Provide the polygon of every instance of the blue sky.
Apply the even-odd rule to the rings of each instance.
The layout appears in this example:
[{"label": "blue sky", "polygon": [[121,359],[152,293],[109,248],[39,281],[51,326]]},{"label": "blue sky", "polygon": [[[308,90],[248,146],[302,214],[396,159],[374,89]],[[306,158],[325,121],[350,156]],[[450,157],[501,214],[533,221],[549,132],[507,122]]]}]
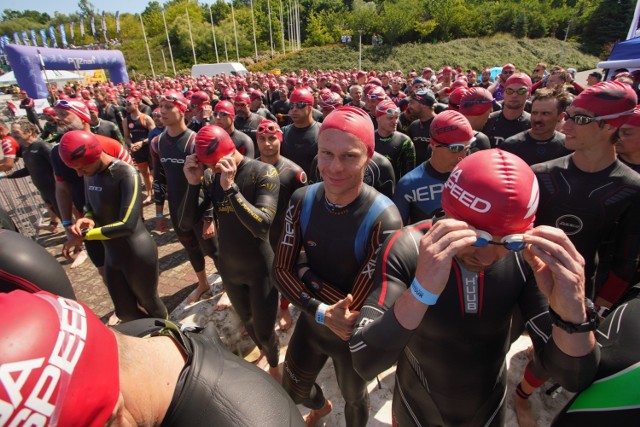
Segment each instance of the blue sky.
[{"label": "blue sky", "polygon": [[[60,0],[56,1],[46,0],[21,0],[12,4],[6,3],[2,6],[0,6],[0,10],[8,9],[17,10],[35,10],[48,13],[52,16],[57,11],[64,14],[76,13],[79,9],[77,0]],[[100,11],[115,13],[116,11],[132,13],[139,13],[143,11],[148,3],[148,0],[91,0],[90,2]],[[161,5],[164,2],[160,1]]]}]

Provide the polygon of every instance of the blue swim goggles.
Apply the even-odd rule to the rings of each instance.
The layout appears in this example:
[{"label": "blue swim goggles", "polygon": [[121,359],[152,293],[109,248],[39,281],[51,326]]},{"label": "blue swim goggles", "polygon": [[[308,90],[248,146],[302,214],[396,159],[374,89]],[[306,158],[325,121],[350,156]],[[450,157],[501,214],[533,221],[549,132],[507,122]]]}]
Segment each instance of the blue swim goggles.
[{"label": "blue swim goggles", "polygon": [[523,250],[526,246],[526,242],[523,241],[524,234],[514,234],[505,236],[498,242],[492,240],[493,236],[489,233],[485,231],[481,230],[476,230],[477,234],[477,239],[473,246],[480,247],[484,247],[488,245],[498,245],[502,246],[511,251],[518,251]]}]

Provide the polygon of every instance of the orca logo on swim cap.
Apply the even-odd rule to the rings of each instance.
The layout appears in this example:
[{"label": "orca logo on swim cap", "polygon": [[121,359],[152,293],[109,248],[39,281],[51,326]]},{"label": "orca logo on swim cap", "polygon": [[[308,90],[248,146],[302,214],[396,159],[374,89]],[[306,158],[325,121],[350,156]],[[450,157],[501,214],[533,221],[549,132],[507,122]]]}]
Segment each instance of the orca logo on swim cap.
[{"label": "orca logo on swim cap", "polygon": [[83,145],[81,145],[72,152],[70,158],[72,160],[76,160],[82,158],[86,153],[86,147],[83,143]]},{"label": "orca logo on swim cap", "polygon": [[209,143],[207,146],[206,150],[206,154],[209,155],[211,155],[215,153],[218,148],[219,144],[219,142],[218,138],[213,138]]}]

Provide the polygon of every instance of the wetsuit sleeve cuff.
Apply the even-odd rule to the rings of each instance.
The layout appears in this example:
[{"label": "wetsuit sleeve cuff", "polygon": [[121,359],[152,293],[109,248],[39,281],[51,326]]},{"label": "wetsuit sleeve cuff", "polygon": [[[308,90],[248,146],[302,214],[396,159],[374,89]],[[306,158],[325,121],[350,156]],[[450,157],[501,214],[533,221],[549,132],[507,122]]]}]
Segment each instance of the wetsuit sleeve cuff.
[{"label": "wetsuit sleeve cuff", "polygon": [[[370,346],[384,349],[391,352],[402,350],[407,344],[414,331],[406,329],[399,323],[392,307],[381,316],[375,319],[375,327],[365,327],[362,332],[363,340]],[[366,305],[363,309],[365,311]]]}]

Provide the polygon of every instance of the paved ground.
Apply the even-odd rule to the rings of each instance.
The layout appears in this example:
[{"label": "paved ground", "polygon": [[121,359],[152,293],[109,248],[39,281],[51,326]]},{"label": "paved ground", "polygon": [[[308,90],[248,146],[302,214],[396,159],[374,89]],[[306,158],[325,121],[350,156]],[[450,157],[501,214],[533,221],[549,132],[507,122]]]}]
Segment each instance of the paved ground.
[{"label": "paved ground", "polygon": [[[163,301],[171,312],[182,302],[195,287],[197,280],[192,268],[181,245],[178,241],[173,230],[163,234],[159,234],[154,231],[155,206],[152,204],[144,207],[145,224],[153,236],[158,246],[160,271],[159,286],[159,291]],[[62,245],[65,240],[64,232],[53,234],[42,230],[38,240],[63,266],[70,279],[78,299],[86,304],[99,316],[104,320],[108,318],[113,311],[113,306],[105,286],[92,263],[88,259],[79,267],[71,269],[69,264],[62,255]],[[207,258],[206,269],[208,274],[216,271],[212,261]]]}]

